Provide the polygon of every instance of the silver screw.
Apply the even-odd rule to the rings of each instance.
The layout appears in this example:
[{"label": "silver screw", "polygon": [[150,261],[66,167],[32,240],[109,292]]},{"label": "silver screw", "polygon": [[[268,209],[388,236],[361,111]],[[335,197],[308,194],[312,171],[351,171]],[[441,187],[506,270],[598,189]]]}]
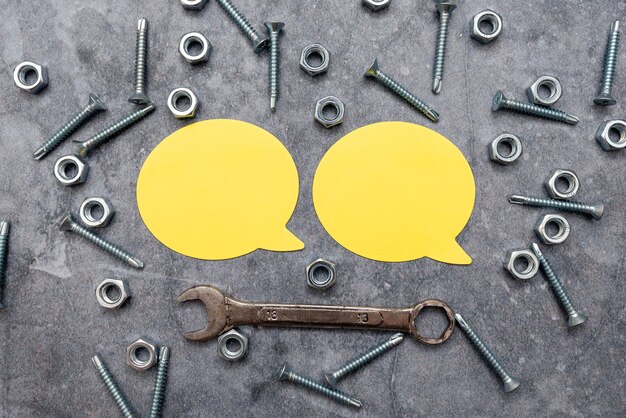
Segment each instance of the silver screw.
[{"label": "silver screw", "polygon": [[288,365],[284,364],[278,372],[278,380],[286,380],[310,389],[338,402],[344,404],[358,408],[362,407],[362,403],[358,400],[351,397],[337,390],[299,374],[290,369]]},{"label": "silver screw", "polygon": [[259,53],[268,47],[269,43],[269,39],[261,36],[248,21],[244,15],[236,8],[230,0],[216,0],[221,7],[231,19],[240,29],[250,41],[254,47],[254,52]]},{"label": "silver screw", "polygon": [[520,384],[519,380],[510,376],[492,352],[472,328],[471,328],[460,314],[455,313],[455,318],[460,327],[471,342],[503,383],[503,388],[506,393],[510,392],[516,389]]},{"label": "silver screw", "polygon": [[432,121],[437,122],[439,119],[439,114],[428,105],[390,77],[388,76],[380,70],[376,59],[366,72],[364,77],[371,77],[376,79],[393,92],[402,98],[412,106],[421,112]]},{"label": "silver screw", "polygon": [[106,106],[95,94],[91,93],[89,96],[89,101],[86,107],[78,113],[68,122],[64,125],[38,149],[33,154],[34,160],[40,160],[55,149],[77,129],[93,116],[99,112],[107,109]]},{"label": "silver screw", "polygon": [[587,320],[587,316],[575,310],[565,290],[562,282],[558,277],[549,262],[545,257],[536,243],[532,243],[531,247],[538,259],[548,282],[559,302],[568,315],[568,319],[567,323],[568,327],[573,327],[582,324]]},{"label": "silver screw", "polygon": [[74,220],[72,214],[68,214],[62,221],[60,225],[60,230],[74,232],[86,239],[107,252],[115,256],[135,268],[140,269],[144,268],[144,263],[139,259],[97,235],[81,225]]},{"label": "silver screw", "polygon": [[0,221],[0,309],[4,308],[3,300],[4,292],[5,279],[6,269],[6,265],[8,253],[9,235],[10,230],[10,226],[9,222],[5,221]]},{"label": "silver screw", "polygon": [[132,409],[124,397],[117,385],[113,377],[99,356],[97,354],[91,359],[104,383],[116,402],[124,417],[129,418],[134,418],[135,416],[132,411]]},{"label": "silver screw", "polygon": [[433,70],[433,85],[432,89],[433,93],[437,94],[441,92],[444,67],[447,38],[448,40],[449,22],[451,13],[457,6],[452,3],[443,1],[437,3],[436,7],[439,13],[439,25]]},{"label": "silver screw", "polygon": [[132,103],[142,105],[149,104],[150,101],[146,94],[146,78],[147,56],[148,26],[148,21],[144,18],[140,18],[138,24],[136,42],[135,67],[135,75],[134,94],[127,100]]},{"label": "silver screw", "polygon": [[620,30],[620,21],[616,19],[611,25],[605,52],[603,76],[600,92],[593,102],[597,105],[606,106],[615,105],[616,101],[611,94],[612,87],[614,82],[616,65],[621,33]]},{"label": "silver screw", "polygon": [[99,146],[121,132],[139,121],[155,109],[154,105],[151,103],[145,107],[132,113],[85,141],[73,141],[75,142],[78,154],[84,157],[93,149]]},{"label": "silver screw", "polygon": [[336,385],[337,381],[356,371],[399,344],[403,341],[404,337],[403,333],[396,333],[386,340],[377,345],[366,352],[354,358],[340,368],[334,371],[325,371],[324,374],[326,381],[332,386]]},{"label": "silver screw", "polygon": [[493,98],[492,107],[492,111],[496,111],[504,109],[539,117],[575,125],[579,122],[579,118],[575,116],[559,110],[540,106],[511,99],[506,98],[501,90],[498,90]]},{"label": "silver screw", "polygon": [[157,374],[155,382],[150,417],[153,418],[157,418],[162,416],[162,408],[167,382],[167,376],[170,353],[169,347],[161,345],[158,356],[158,365]]},{"label": "silver screw", "polygon": [[266,22],[265,25],[270,36],[270,49],[269,72],[270,108],[272,112],[276,112],[276,103],[279,93],[279,79],[280,75],[279,60],[280,55],[279,40],[280,33],[285,24],[281,22]]},{"label": "silver screw", "polygon": [[555,209],[568,212],[581,213],[589,215],[595,220],[599,220],[603,215],[604,207],[602,203],[598,203],[594,205],[586,204],[574,201],[567,201],[552,199],[519,195],[512,195],[508,197],[509,203],[538,207]]}]

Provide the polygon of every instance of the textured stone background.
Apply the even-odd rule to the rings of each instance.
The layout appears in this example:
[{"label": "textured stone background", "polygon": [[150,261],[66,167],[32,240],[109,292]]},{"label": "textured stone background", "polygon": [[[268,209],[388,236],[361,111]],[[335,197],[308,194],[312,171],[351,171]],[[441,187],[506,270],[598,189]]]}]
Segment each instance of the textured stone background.
[{"label": "textured stone background", "polygon": [[[385,336],[372,332],[245,328],[252,342],[246,361],[230,364],[217,357],[215,342],[195,344],[183,340],[182,331],[202,325],[204,318],[199,305],[177,306],[174,296],[194,284],[212,283],[245,300],[403,306],[428,297],[442,298],[464,314],[523,385],[508,395],[459,331],[445,345],[433,348],[408,341],[370,367],[340,383],[343,390],[363,400],[362,416],[546,415],[625,416],[625,208],[624,165],[626,152],[607,154],[594,141],[595,130],[603,119],[624,117],[626,92],[626,48],[622,46],[615,92],[619,105],[609,108],[593,107],[609,22],[626,16],[626,1],[534,1],[532,6],[511,0],[465,2],[453,13],[443,93],[435,98],[430,92],[436,18],[432,1],[394,0],[390,9],[374,15],[353,1],[237,0],[237,4],[260,29],[263,20],[280,19],[287,23],[282,43],[282,95],[276,115],[268,111],[266,56],[256,57],[246,41],[213,0],[199,13],[184,12],[178,1],[0,1],[0,52],[2,61],[0,109],[0,218],[13,221],[5,310],[0,313],[0,416],[116,416],[118,412],[89,360],[94,353],[100,353],[140,415],[147,415],[155,372],[137,373],[123,363],[126,344],[144,334],[173,347],[165,416],[351,416],[355,412],[292,385],[272,382],[274,373],[283,361],[308,374],[318,376],[321,368],[335,367]],[[300,175],[300,200],[288,227],[307,244],[305,250],[293,253],[258,252],[233,260],[218,262],[199,261],[175,254],[157,242],[145,228],[136,210],[135,184],[142,162],[160,140],[186,123],[173,119],[164,103],[170,90],[180,86],[192,87],[203,103],[197,119],[228,117],[253,122],[278,136],[294,156]],[[314,170],[326,150],[343,135],[362,125],[385,120],[409,121],[433,127],[456,143],[469,159],[476,177],[477,197],[474,214],[459,240],[475,260],[471,267],[451,266],[424,259],[409,263],[386,264],[359,258],[332,241],[316,218],[310,196]],[[508,204],[505,196],[513,192],[543,194],[543,180],[558,167],[573,168],[581,178],[580,200],[605,202],[607,212],[599,223],[571,214],[572,235],[565,244],[546,250],[576,305],[591,318],[581,329],[568,330],[561,311],[541,275],[525,284],[513,281],[501,267],[506,249],[528,245],[534,238],[532,228],[542,211]],[[30,155],[68,117],[86,103],[88,92],[99,93],[111,108],[74,136],[82,140],[135,107],[125,101],[131,92],[136,19],[145,15],[150,21],[149,93],[159,109],[140,125],[92,155],[89,182],[73,189],[62,188],[51,175],[55,158],[72,151],[68,143],[42,162],[35,162]],[[84,196],[106,194],[118,209],[115,221],[102,233],[145,259],[145,271],[136,272],[77,238],[60,232],[56,222],[70,210],[76,211]],[[576,127],[490,111],[491,98],[498,87],[520,99],[528,83],[545,72],[560,77],[565,92],[557,106],[581,117]],[[435,125],[361,76],[375,56],[382,67],[438,109],[443,118]],[[37,97],[13,87],[12,69],[25,58],[49,64],[50,87]],[[503,15],[506,30],[498,41],[485,47],[468,38],[468,23],[472,15],[491,6]],[[98,281],[110,276],[128,279],[134,299],[118,312],[104,312],[92,294]],[[495,166],[487,159],[486,144],[504,129],[519,135],[525,147],[522,159],[510,167]],[[304,267],[318,255],[337,261],[340,281],[328,294],[313,293],[305,286]],[[208,65],[192,68],[181,59],[176,46],[183,32],[202,30],[215,47]],[[313,81],[298,68],[299,50],[313,41],[326,45],[333,54],[330,73]],[[327,131],[313,121],[314,100],[328,94],[338,95],[347,105],[344,125]]]}]

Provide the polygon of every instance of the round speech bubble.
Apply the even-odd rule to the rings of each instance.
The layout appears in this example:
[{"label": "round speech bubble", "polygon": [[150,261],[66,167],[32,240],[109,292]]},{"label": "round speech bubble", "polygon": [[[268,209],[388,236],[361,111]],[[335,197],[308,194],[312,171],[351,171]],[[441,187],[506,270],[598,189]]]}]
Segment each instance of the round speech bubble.
[{"label": "round speech bubble", "polygon": [[297,203],[299,184],[298,173],[293,159],[282,143],[270,133],[254,125],[242,121],[221,119],[198,122],[181,128],[163,140],[150,154],[142,167],[137,183],[137,201],[140,214],[146,226],[159,241],[176,252],[199,259],[219,260],[237,257],[259,249],[290,251],[304,249],[304,244],[285,227]]},{"label": "round speech bubble", "polygon": [[460,150],[450,141],[438,133],[423,126],[402,122],[382,122],[360,128],[346,135],[331,147],[318,165],[313,184],[313,197],[316,213],[327,232],[340,244],[349,250],[364,257],[380,261],[395,262],[408,261],[424,257],[452,264],[471,264],[471,258],[458,244],[455,239],[465,226],[472,212],[475,199],[475,184],[471,168]]}]

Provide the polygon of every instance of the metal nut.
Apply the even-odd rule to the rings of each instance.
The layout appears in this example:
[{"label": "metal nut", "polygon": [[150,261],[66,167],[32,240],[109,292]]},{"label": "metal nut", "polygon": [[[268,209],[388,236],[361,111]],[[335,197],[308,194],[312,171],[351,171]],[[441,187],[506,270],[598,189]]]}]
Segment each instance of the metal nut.
[{"label": "metal nut", "polygon": [[[565,217],[555,214],[547,214],[541,217],[535,227],[535,232],[543,243],[547,245],[559,244],[564,242],[568,238],[570,231],[570,226]],[[547,229],[549,224],[554,224],[558,227],[556,234],[553,235],[549,233]]]},{"label": "metal nut", "polygon": [[[507,253],[506,260],[504,263],[504,267],[514,278],[521,280],[529,280],[537,274],[539,267],[539,261],[534,253],[526,248],[522,250],[512,250]],[[518,260],[523,260],[527,265],[520,269],[515,265]]]},{"label": "metal nut", "polygon": [[[503,28],[503,24],[501,16],[492,10],[485,10],[475,15],[470,22],[470,36],[474,39],[483,44],[490,43],[499,37]],[[480,28],[481,24],[485,24],[491,26],[491,30],[486,31]]]},{"label": "metal nut", "polygon": [[[198,32],[193,32],[183,35],[179,44],[179,51],[185,60],[191,64],[199,64],[208,61],[212,48],[211,44],[204,35]],[[201,48],[200,52],[196,54],[192,54],[190,51],[190,46],[196,43],[200,44]]]},{"label": "metal nut", "polygon": [[[575,196],[579,189],[580,183],[576,173],[570,170],[558,169],[545,181],[545,186],[550,197],[557,199],[571,199]],[[557,186],[560,179],[566,184],[565,190],[562,190]]]},{"label": "metal nut", "polygon": [[370,10],[375,12],[383,9],[388,7],[391,3],[391,0],[362,0],[363,5],[370,9]]},{"label": "metal nut", "polygon": [[[602,123],[599,128],[596,135],[596,139],[605,151],[614,151],[624,149],[626,148],[626,121],[622,120],[610,120]],[[612,135],[617,135],[617,138],[613,140]]]},{"label": "metal nut", "polygon": [[[167,103],[168,107],[174,116],[179,119],[190,118],[195,117],[198,107],[199,102],[197,98],[194,93],[190,89],[186,88],[177,88],[171,92],[168,98]],[[184,108],[180,107],[178,102],[182,98],[187,98],[190,103],[188,107]]]},{"label": "metal nut", "polygon": [[[96,297],[99,304],[103,307],[109,309],[116,309],[123,305],[130,296],[130,291],[126,282],[118,279],[105,279],[96,287]],[[112,289],[117,289],[117,295],[114,297],[109,296],[108,292]]]},{"label": "metal nut", "polygon": [[[343,102],[334,96],[327,96],[317,101],[315,111],[315,119],[326,128],[330,128],[343,123],[345,110]],[[334,111],[334,115],[328,116],[324,114],[324,110],[329,110]]]},{"label": "metal nut", "polygon": [[[48,86],[48,76],[47,69],[45,66],[28,61],[24,61],[15,68],[13,75],[15,85],[19,88],[33,94],[37,94]],[[34,72],[36,77],[34,81],[29,83],[27,80],[27,75],[32,72]]]},{"label": "metal nut", "polygon": [[[510,164],[518,159],[522,154],[522,143],[518,137],[509,133],[502,133],[489,144],[489,156],[492,161],[505,165]],[[510,147],[510,152],[505,152],[501,147]]]},{"label": "metal nut", "polygon": [[[93,197],[89,198],[86,198],[81,205],[79,211],[79,216],[83,224],[89,227],[97,228],[106,226],[109,224],[115,213],[113,206],[109,200],[103,197]],[[97,215],[96,212],[98,209],[102,211],[102,215]]]},{"label": "metal nut", "polygon": [[308,265],[306,270],[307,276],[307,284],[312,288],[319,290],[326,290],[333,286],[336,282],[336,269],[334,263],[323,259],[317,259]]},{"label": "metal nut", "polygon": [[[302,51],[300,61],[300,66],[309,76],[314,77],[325,73],[329,70],[330,55],[329,51],[323,46],[319,44],[312,44],[305,47]],[[315,65],[311,63],[311,57],[317,56],[321,59],[320,63]]]},{"label": "metal nut", "polygon": [[[237,361],[242,359],[246,355],[248,348],[248,337],[234,328],[218,337],[218,355],[222,358],[229,361]],[[229,342],[234,342],[238,347],[234,350],[229,349]]]},{"label": "metal nut", "polygon": [[[531,85],[527,89],[527,95],[530,102],[542,106],[552,106],[559,100],[562,94],[562,87],[560,82],[556,77],[550,76],[541,76]],[[541,87],[547,88],[549,92],[548,96],[543,95],[541,91]]]},{"label": "metal nut", "polygon": [[208,1],[209,0],[181,0],[181,5],[182,5],[184,9],[198,11],[202,9]]},{"label": "metal nut", "polygon": [[[134,342],[127,347],[126,354],[127,365],[135,370],[142,371],[148,370],[156,364],[158,360],[157,349],[157,344],[151,341],[150,339],[143,337]],[[144,350],[147,352],[147,357],[145,352],[143,356],[140,352]]]},{"label": "metal nut", "polygon": [[84,183],[88,177],[89,169],[87,162],[77,155],[68,155],[59,158],[55,164],[54,169],[54,175],[61,184],[65,186],[72,186]]}]

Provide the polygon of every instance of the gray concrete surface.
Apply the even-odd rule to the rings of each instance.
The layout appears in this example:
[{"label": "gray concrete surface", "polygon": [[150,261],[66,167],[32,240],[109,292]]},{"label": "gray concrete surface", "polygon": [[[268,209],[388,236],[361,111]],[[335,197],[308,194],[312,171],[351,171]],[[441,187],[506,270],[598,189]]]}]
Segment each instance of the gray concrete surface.
[{"label": "gray concrete surface", "polygon": [[[608,154],[595,143],[594,133],[602,119],[624,117],[626,93],[626,48],[622,47],[615,92],[619,105],[609,108],[593,107],[608,27],[613,18],[626,18],[625,1],[490,2],[483,0],[464,2],[453,14],[443,92],[435,98],[430,91],[436,19],[432,2],[394,0],[389,10],[373,15],[357,1],[235,1],[259,29],[264,20],[281,19],[287,24],[282,43],[282,93],[277,114],[268,112],[266,56],[256,57],[246,41],[213,0],[199,13],[185,12],[177,1],[15,1],[1,0],[0,218],[13,221],[4,312],[0,312],[0,417],[118,416],[116,408],[89,360],[93,354],[100,353],[140,415],[147,415],[156,370],[138,374],[124,364],[125,346],[145,334],[173,348],[165,416],[604,416],[625,416],[625,207],[624,167],[626,152]],[[219,262],[198,261],[171,252],[152,237],[138,217],[134,185],[143,160],[164,137],[185,124],[172,118],[165,104],[168,93],[177,86],[191,86],[203,102],[197,118],[234,118],[252,122],[274,133],[292,153],[300,173],[300,200],[288,227],[307,244],[305,250],[293,253],[257,252],[237,259]],[[390,265],[360,258],[335,243],[317,221],[310,197],[314,170],[326,150],[343,135],[362,125],[385,120],[409,121],[433,127],[456,143],[469,159],[476,178],[477,196],[474,214],[459,240],[475,260],[471,266],[450,266],[426,259]],[[210,282],[245,300],[402,306],[433,296],[447,301],[468,319],[523,384],[508,395],[459,331],[446,344],[432,348],[409,340],[390,354],[340,384],[340,388],[364,401],[359,413],[293,386],[272,381],[277,368],[285,361],[304,373],[319,377],[322,368],[337,366],[386,335],[372,332],[278,329],[245,329],[252,341],[246,361],[230,365],[216,356],[216,342],[188,343],[181,334],[205,321],[199,305],[177,306],[174,298],[189,286]],[[572,233],[566,244],[546,249],[576,305],[591,318],[580,329],[568,330],[561,311],[542,276],[524,284],[513,281],[501,267],[506,249],[528,245],[534,238],[532,227],[543,211],[509,204],[505,197],[514,191],[543,195],[543,180],[557,167],[573,168],[581,177],[580,200],[605,202],[606,214],[598,223],[570,214]],[[88,92],[100,93],[111,109],[73,137],[82,139],[134,108],[126,100],[132,90],[135,23],[143,15],[150,21],[149,94],[159,107],[155,114],[90,157],[92,172],[86,185],[71,189],[61,187],[51,174],[55,158],[72,151],[68,143],[41,163],[30,157],[43,140],[87,101]],[[140,273],[57,229],[57,221],[93,193],[109,196],[119,213],[103,235],[136,252],[147,264]],[[577,127],[490,111],[491,98],[498,88],[520,99],[532,78],[545,73],[559,76],[565,92],[558,106],[581,117]],[[432,104],[443,115],[436,125],[361,76],[375,56],[383,68]],[[37,97],[13,87],[12,68],[26,58],[50,65],[50,87]],[[472,15],[490,6],[502,14],[506,27],[499,41],[485,47],[468,38],[468,23]],[[128,278],[134,299],[120,311],[106,313],[96,304],[94,288],[103,277]],[[509,167],[497,166],[488,161],[486,143],[504,130],[520,135],[525,148],[521,161]],[[203,30],[215,47],[208,65],[191,68],[177,53],[177,43],[183,32]],[[321,255],[337,262],[340,282],[325,295],[308,290],[303,272],[308,262]],[[328,75],[312,80],[298,68],[299,50],[312,41],[326,45],[333,55]],[[326,131],[313,121],[314,100],[331,93],[346,102],[346,121],[341,127]]]}]

